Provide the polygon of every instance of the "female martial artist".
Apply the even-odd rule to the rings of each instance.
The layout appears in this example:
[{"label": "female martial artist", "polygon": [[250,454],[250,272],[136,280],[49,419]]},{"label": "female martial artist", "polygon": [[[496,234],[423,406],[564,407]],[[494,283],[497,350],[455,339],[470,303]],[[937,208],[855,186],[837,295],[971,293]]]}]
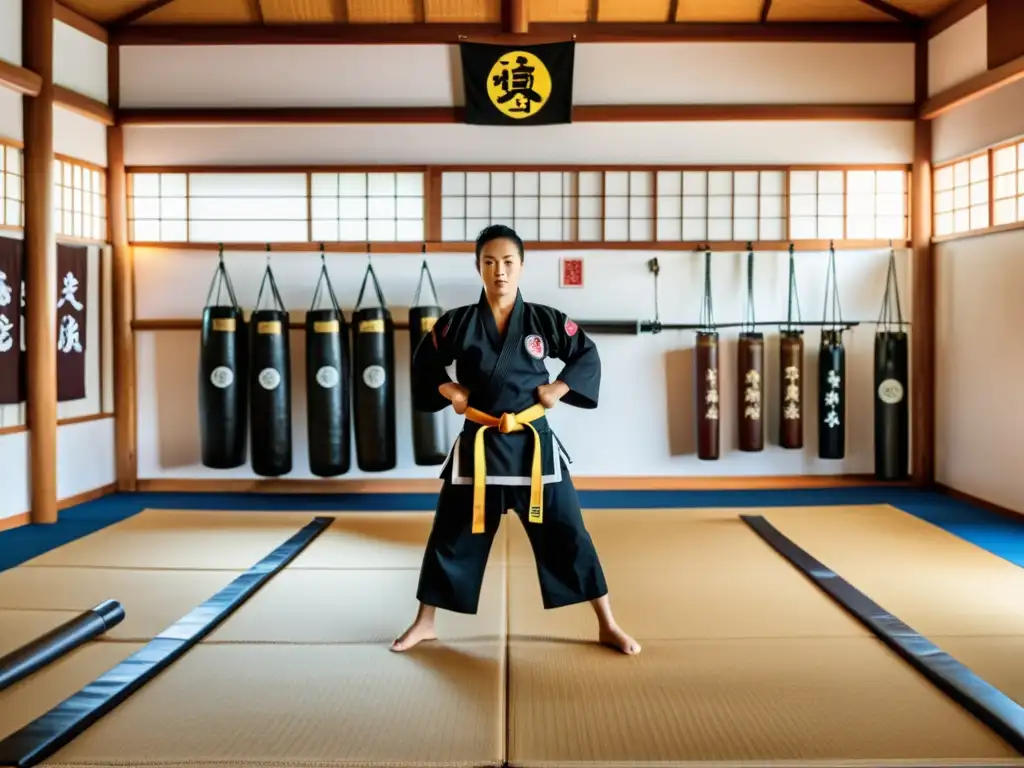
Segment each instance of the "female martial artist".
[{"label": "female martial artist", "polygon": [[[402,652],[422,641],[435,639],[435,609],[476,614],[484,573],[493,539],[505,510],[512,509],[520,516],[535,555],[544,608],[549,609],[590,601],[596,613],[599,641],[630,655],[640,652],[640,645],[617,625],[611,612],[606,581],[592,540],[584,525],[576,491],[563,460],[564,450],[545,419],[545,411],[560,401],[582,408],[597,408],[602,365],[595,344],[569,317],[553,308],[523,301],[518,285],[525,258],[522,241],[511,228],[495,225],[483,230],[476,241],[476,264],[484,285],[478,302],[445,312],[415,350],[413,362],[413,408],[436,413],[451,404],[456,413],[465,416],[465,424],[441,473],[443,484],[422,565],[417,596],[421,606],[414,622],[391,646]],[[556,381],[550,382],[545,357],[557,358],[566,364]],[[445,368],[455,362],[458,383],[452,382]]]}]

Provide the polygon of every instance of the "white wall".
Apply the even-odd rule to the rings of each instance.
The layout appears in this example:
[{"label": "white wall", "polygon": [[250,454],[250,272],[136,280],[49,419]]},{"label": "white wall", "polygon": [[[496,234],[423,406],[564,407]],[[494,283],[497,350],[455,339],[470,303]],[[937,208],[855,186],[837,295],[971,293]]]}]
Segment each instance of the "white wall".
[{"label": "white wall", "polygon": [[[910,121],[792,122],[589,123],[517,129],[448,125],[126,127],[126,163],[130,166],[397,164],[566,164],[821,165],[909,163],[912,159],[912,125]],[[766,452],[750,455],[736,452],[734,409],[723,409],[723,459],[709,464],[695,459],[691,376],[693,333],[667,332],[657,336],[597,339],[604,363],[600,426],[592,414],[560,406],[550,417],[582,475],[766,475],[862,473],[874,471],[871,424],[873,325],[847,334],[850,373],[847,459],[833,463],[817,460],[813,375],[819,333],[806,332],[808,377],[805,451],[787,452],[775,447],[778,415],[769,408]],[[122,50],[121,98],[130,107],[206,106],[447,105],[462,103],[457,52],[430,46],[349,46],[200,48],[130,48]],[[582,45],[577,48],[575,103],[910,103],[913,99],[913,45],[806,45],[662,44],[658,45]],[[661,263],[661,316],[665,322],[697,322],[703,283],[702,255],[668,251],[649,252],[639,243],[635,251],[585,251],[585,290],[558,289],[559,251],[529,252],[523,288],[527,300],[555,304],[579,319],[650,319],[653,315],[652,282],[644,263],[655,254]],[[230,472],[211,472],[200,465],[196,376],[199,335],[193,331],[145,331],[136,333],[139,478],[254,477],[247,467]],[[136,307],[138,319],[199,318],[216,261],[214,251],[135,248]],[[876,320],[882,302],[888,251],[838,253],[838,269],[845,318]],[[315,289],[319,257],[311,246],[309,253],[280,253],[271,257],[283,299],[300,321]],[[431,254],[430,263],[444,307],[475,301],[480,289],[470,254]],[[784,319],[787,293],[787,253],[762,251],[756,256],[757,318]],[[719,322],[742,320],[745,300],[745,254],[715,253],[715,312]],[[397,333],[399,467],[383,477],[436,477],[437,467],[415,467],[410,453],[407,334]],[[397,320],[402,318],[416,286],[419,255],[376,255],[373,261]],[[306,455],[303,333],[292,333],[294,477],[310,477]],[[827,254],[802,252],[798,243],[798,277],[804,318],[821,320]],[[329,254],[327,260],[340,302],[351,311],[367,261],[359,254]],[[264,254],[229,252],[226,258],[240,301],[252,308],[265,262]],[[735,333],[724,333],[723,392],[734,386]],[[775,398],[777,335],[768,332],[768,397]],[[906,254],[898,252],[905,316],[912,312]],[[309,78],[308,71],[359,71],[360,77]],[[460,419],[449,416],[452,438]],[[677,75],[700,70],[700,78]]]},{"label": "white wall", "polygon": [[22,0],[0,0],[0,59],[20,66],[22,62],[22,25],[21,21],[22,15]]},{"label": "white wall", "polygon": [[932,96],[987,71],[987,6],[983,6],[929,41],[928,84],[928,95]]},{"label": "white wall", "polygon": [[[871,418],[873,327],[866,325],[847,334],[849,382],[847,459],[839,462],[817,460],[814,402],[817,329],[807,330],[806,450],[789,452],[776,447],[778,416],[773,405],[768,411],[767,451],[753,455],[736,452],[734,408],[722,408],[723,458],[717,462],[699,462],[694,455],[691,369],[693,332],[665,332],[656,336],[596,338],[604,365],[601,407],[597,414],[560,406],[549,417],[575,463],[572,470],[581,475],[764,475],[860,473],[873,471],[873,438]],[[190,331],[137,333],[138,449],[140,478],[254,477],[250,470],[210,471],[200,465],[196,379],[199,335]],[[528,252],[522,289],[527,300],[555,305],[579,319],[648,319],[654,316],[652,280],[644,264],[652,253],[639,250],[585,253],[585,290],[558,288],[559,251]],[[214,252],[136,250],[136,287],[139,318],[199,318],[216,262]],[[868,320],[877,318],[883,295],[888,252],[840,252],[836,259],[844,318]],[[660,251],[661,315],[663,322],[697,322],[703,287],[703,255]],[[274,255],[272,263],[283,300],[298,322],[309,306],[318,275],[319,255],[312,251]],[[475,302],[480,292],[471,254],[436,254],[428,259],[444,307]],[[745,306],[745,254],[714,254],[714,311],[719,322],[742,320]],[[408,344],[405,332],[396,332],[399,467],[385,477],[436,477],[437,467],[416,467],[412,460],[409,420]],[[786,252],[756,253],[756,312],[759,319],[785,318],[788,278]],[[374,264],[388,303],[402,320],[419,278],[419,255],[374,256]],[[291,334],[295,477],[309,477],[305,440],[304,333]],[[798,253],[797,260],[800,305],[805,319],[822,319],[827,253]],[[265,263],[264,253],[229,253],[225,257],[240,302],[249,309],[254,304]],[[355,302],[367,260],[359,255],[329,254],[327,262],[338,298],[348,314]],[[729,393],[734,386],[735,332],[723,331],[722,392]],[[765,328],[768,343],[766,396],[773,403],[777,393],[777,333]],[[906,253],[897,254],[906,317],[911,312]],[[449,412],[450,435],[454,435],[460,419]],[[553,375],[562,364],[550,361]],[[364,476],[354,468],[349,477]]]},{"label": "white wall", "polygon": [[[941,483],[999,505],[1024,512],[1024,485],[1020,481],[1020,469],[1024,460],[1024,446],[1019,429],[1020,419],[1010,416],[1018,382],[1024,377],[1024,363],[1018,353],[1020,342],[1018,329],[1024,319],[1018,288],[1024,281],[1024,231],[1019,230],[969,237],[936,245],[935,253],[937,271],[936,320],[936,478]],[[1024,114],[1019,107],[1024,95],[1024,83],[1012,84],[939,117],[934,124],[934,160],[946,160],[1024,136]]]},{"label": "white wall", "polygon": [[[123,107],[358,106],[448,106],[462,103],[462,81],[457,47],[438,45],[359,45],[263,46],[123,46],[120,56],[120,99]],[[914,44],[705,43],[613,44],[583,44],[576,47],[574,95],[575,104],[784,103],[910,103],[914,95]],[[309,72],[336,74],[310,78]]]},{"label": "white wall", "polygon": [[108,53],[106,44],[60,21],[55,21],[54,26],[53,48],[54,52],[54,68],[53,75],[54,83],[106,104],[108,100],[108,80],[107,73]]}]

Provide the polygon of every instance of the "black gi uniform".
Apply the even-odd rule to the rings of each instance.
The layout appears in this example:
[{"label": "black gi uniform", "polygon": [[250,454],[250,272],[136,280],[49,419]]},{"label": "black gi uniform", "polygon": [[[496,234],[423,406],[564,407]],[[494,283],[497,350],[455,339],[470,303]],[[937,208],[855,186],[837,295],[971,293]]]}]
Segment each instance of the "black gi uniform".
[{"label": "black gi uniform", "polygon": [[[423,603],[454,612],[476,613],[482,580],[495,533],[505,509],[513,509],[523,522],[535,555],[544,608],[550,609],[595,599],[608,593],[605,577],[589,533],[584,526],[578,497],[563,457],[568,458],[542,413],[521,431],[503,432],[491,427],[482,436],[487,471],[482,531],[473,532],[475,439],[482,426],[468,417],[439,476],[444,480],[423,561],[417,597]],[[445,368],[455,362],[457,382],[469,390],[469,407],[494,417],[538,409],[537,388],[551,380],[543,359],[550,356],[566,363],[558,378],[570,388],[560,402],[589,410],[597,407],[602,365],[595,344],[566,315],[548,306],[526,303],[519,292],[503,337],[500,333],[483,291],[479,303],[454,309],[442,315],[414,352],[412,382],[413,409],[436,413],[451,404],[437,389],[451,380]],[[531,480],[536,444],[540,453],[542,512],[531,508]]]}]

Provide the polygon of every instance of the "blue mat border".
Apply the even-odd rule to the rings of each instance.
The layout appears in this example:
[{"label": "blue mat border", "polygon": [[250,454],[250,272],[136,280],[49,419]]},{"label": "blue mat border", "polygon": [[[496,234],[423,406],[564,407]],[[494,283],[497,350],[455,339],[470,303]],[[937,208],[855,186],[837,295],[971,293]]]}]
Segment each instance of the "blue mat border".
[{"label": "blue mat border", "polygon": [[[731,507],[752,510],[775,507],[874,504],[890,504],[1024,568],[1024,515],[1018,520],[955,498],[939,491],[900,487],[870,486],[850,488],[812,489],[657,491],[579,491],[583,508]],[[61,511],[59,523],[51,525],[28,525],[0,532],[0,571],[12,568],[44,553],[126,519],[148,508],[180,509],[319,512],[370,511],[433,511],[437,494],[281,494],[140,492],[114,494]]]}]

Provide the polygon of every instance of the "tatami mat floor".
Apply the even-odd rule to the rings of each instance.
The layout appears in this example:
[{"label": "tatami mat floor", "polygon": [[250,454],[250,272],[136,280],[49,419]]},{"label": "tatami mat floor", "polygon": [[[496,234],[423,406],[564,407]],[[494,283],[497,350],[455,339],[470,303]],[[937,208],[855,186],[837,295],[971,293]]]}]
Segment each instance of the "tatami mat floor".
[{"label": "tatami mat floor", "polygon": [[[507,517],[492,552],[478,615],[439,614],[439,640],[398,656],[386,647],[414,615],[418,568],[432,515],[417,511],[338,513],[331,527],[204,641],[46,763],[55,766],[288,766],[293,767],[430,765],[595,766],[630,765],[1024,765],[1024,757],[910,667],[749,530],[734,509],[587,509],[586,520],[605,564],[617,618],[645,647],[634,659],[593,644],[595,621],[588,605],[543,611],[529,544],[517,519]],[[121,600],[127,615],[118,628],[0,695],[0,738],[20,728],[129,655],[289,537],[314,515],[308,511],[219,512],[161,509],[133,515],[0,572],[0,654],[106,598]],[[1024,568],[888,504],[755,509],[787,536],[1018,702],[1024,703],[1024,675],[1017,660],[1024,649]]]}]

